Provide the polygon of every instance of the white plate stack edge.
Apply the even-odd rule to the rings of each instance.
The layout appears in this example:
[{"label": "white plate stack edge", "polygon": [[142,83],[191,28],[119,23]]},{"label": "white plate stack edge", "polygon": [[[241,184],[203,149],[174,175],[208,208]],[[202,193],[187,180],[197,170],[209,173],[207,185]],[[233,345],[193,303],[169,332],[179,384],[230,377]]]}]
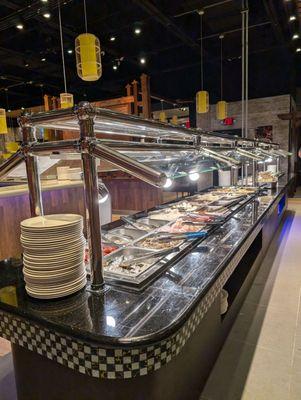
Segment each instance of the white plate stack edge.
[{"label": "white plate stack edge", "polygon": [[66,296],[76,292],[81,289],[86,285],[86,272],[84,264],[84,260],[85,238],[83,234],[83,220],[82,216],[74,214],[53,214],[26,219],[21,222],[21,243],[24,249],[23,256],[23,271],[26,291],[32,297],[42,299],[53,299]]}]

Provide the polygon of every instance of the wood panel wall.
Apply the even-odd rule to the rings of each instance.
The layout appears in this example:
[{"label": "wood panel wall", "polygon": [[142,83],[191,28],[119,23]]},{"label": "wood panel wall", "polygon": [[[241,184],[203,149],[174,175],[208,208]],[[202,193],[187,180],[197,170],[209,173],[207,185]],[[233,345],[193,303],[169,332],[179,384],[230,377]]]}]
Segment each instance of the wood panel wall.
[{"label": "wood panel wall", "polygon": [[[29,199],[27,193],[25,194],[6,197],[0,197],[0,219],[1,223],[0,244],[0,260],[12,257],[16,257],[20,256],[22,249],[20,243],[20,222],[25,219],[30,217]],[[83,191],[82,187],[70,188],[46,191],[43,192],[43,201],[45,214],[62,213],[73,213],[85,215]]]}]

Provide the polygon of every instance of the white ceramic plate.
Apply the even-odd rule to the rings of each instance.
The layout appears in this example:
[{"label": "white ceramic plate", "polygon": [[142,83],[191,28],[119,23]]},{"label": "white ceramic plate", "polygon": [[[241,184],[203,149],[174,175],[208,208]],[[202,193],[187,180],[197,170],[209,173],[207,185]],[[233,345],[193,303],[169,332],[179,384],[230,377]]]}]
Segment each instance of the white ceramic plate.
[{"label": "white ceramic plate", "polygon": [[56,229],[63,228],[69,226],[80,224],[84,221],[81,215],[73,214],[51,214],[53,215],[48,215],[35,217],[27,219],[21,222],[21,227],[27,228],[31,230],[42,229],[52,229],[52,228]]},{"label": "white ceramic plate", "polygon": [[81,276],[77,278],[72,281],[62,284],[51,284],[53,285],[46,284],[38,285],[28,284],[26,285],[32,293],[33,292],[34,292],[42,294],[53,294],[70,290],[71,289],[78,286],[84,279],[86,282],[86,274],[82,274]]},{"label": "white ceramic plate", "polygon": [[49,299],[53,299],[67,296],[72,294],[80,290],[85,286],[87,282],[85,278],[80,284],[67,291],[61,292],[63,293],[45,294],[41,294],[30,290],[27,286],[25,287],[28,294],[30,296],[34,298],[41,299],[45,299],[45,300]]},{"label": "white ceramic plate", "polygon": [[85,237],[81,237],[71,241],[58,241],[54,242],[50,240],[46,243],[29,242],[22,240],[21,241],[23,248],[30,250],[40,250],[44,249],[47,251],[54,251],[61,248],[74,248],[74,247],[82,245],[86,243]]}]

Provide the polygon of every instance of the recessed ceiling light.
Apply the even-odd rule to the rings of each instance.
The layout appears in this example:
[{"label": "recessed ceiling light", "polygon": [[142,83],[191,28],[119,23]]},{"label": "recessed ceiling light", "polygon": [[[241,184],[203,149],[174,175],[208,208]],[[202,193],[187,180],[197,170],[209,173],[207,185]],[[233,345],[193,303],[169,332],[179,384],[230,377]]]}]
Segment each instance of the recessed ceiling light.
[{"label": "recessed ceiling light", "polygon": [[21,107],[21,110],[24,110],[24,107]]},{"label": "recessed ceiling light", "polygon": [[46,61],[46,58],[42,58],[41,61],[44,62]]},{"label": "recessed ceiling light", "polygon": [[41,2],[46,3],[49,1],[47,0],[41,0]]},{"label": "recessed ceiling light", "polygon": [[113,66],[113,70],[117,70],[118,68],[118,67],[115,63]]},{"label": "recessed ceiling light", "polygon": [[24,67],[29,67],[29,63],[26,62],[24,65],[26,66]]},{"label": "recessed ceiling light", "polygon": [[137,35],[140,35],[141,33],[141,28],[137,27],[134,29],[134,33]]},{"label": "recessed ceiling light", "polygon": [[68,54],[72,54],[73,52],[72,48],[71,50],[70,48],[68,51],[67,49]]},{"label": "recessed ceiling light", "polygon": [[289,21],[291,22],[296,20],[296,16],[294,15],[293,15],[289,17]]},{"label": "recessed ceiling light", "polygon": [[115,41],[116,39],[116,37],[115,36],[111,36],[110,39],[110,41]]},{"label": "recessed ceiling light", "polygon": [[45,19],[49,19],[51,16],[50,12],[45,12],[44,11],[43,16]]},{"label": "recessed ceiling light", "polygon": [[299,46],[296,50],[297,53],[301,52],[301,48]]},{"label": "recessed ceiling light", "polygon": [[141,64],[145,64],[146,62],[146,60],[143,56],[141,59],[140,57],[140,62]]},{"label": "recessed ceiling light", "polygon": [[292,37],[293,40],[295,40],[299,38],[299,34],[294,34]]},{"label": "recessed ceiling light", "polygon": [[10,113],[12,111],[9,109],[6,111]]},{"label": "recessed ceiling light", "polygon": [[24,26],[22,23],[18,23],[16,26],[17,29],[19,30],[23,30]]}]

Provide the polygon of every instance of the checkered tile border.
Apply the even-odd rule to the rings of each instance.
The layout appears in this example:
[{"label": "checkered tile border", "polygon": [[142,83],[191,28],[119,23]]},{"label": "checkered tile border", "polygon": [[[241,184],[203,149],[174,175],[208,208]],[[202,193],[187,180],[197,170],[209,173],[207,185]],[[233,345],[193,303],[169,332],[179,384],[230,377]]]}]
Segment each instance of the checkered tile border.
[{"label": "checkered tile border", "polygon": [[150,346],[126,349],[122,348],[114,349],[98,347],[41,327],[35,324],[0,310],[0,335],[14,343],[28,350],[33,351],[58,363],[81,373],[100,379],[126,379],[144,375],[157,370],[167,363],[179,353],[202,320],[210,307],[220,293],[222,288],[260,230],[262,225],[259,225],[242,246],[199,304],[183,327],[176,333],[167,339]]}]

